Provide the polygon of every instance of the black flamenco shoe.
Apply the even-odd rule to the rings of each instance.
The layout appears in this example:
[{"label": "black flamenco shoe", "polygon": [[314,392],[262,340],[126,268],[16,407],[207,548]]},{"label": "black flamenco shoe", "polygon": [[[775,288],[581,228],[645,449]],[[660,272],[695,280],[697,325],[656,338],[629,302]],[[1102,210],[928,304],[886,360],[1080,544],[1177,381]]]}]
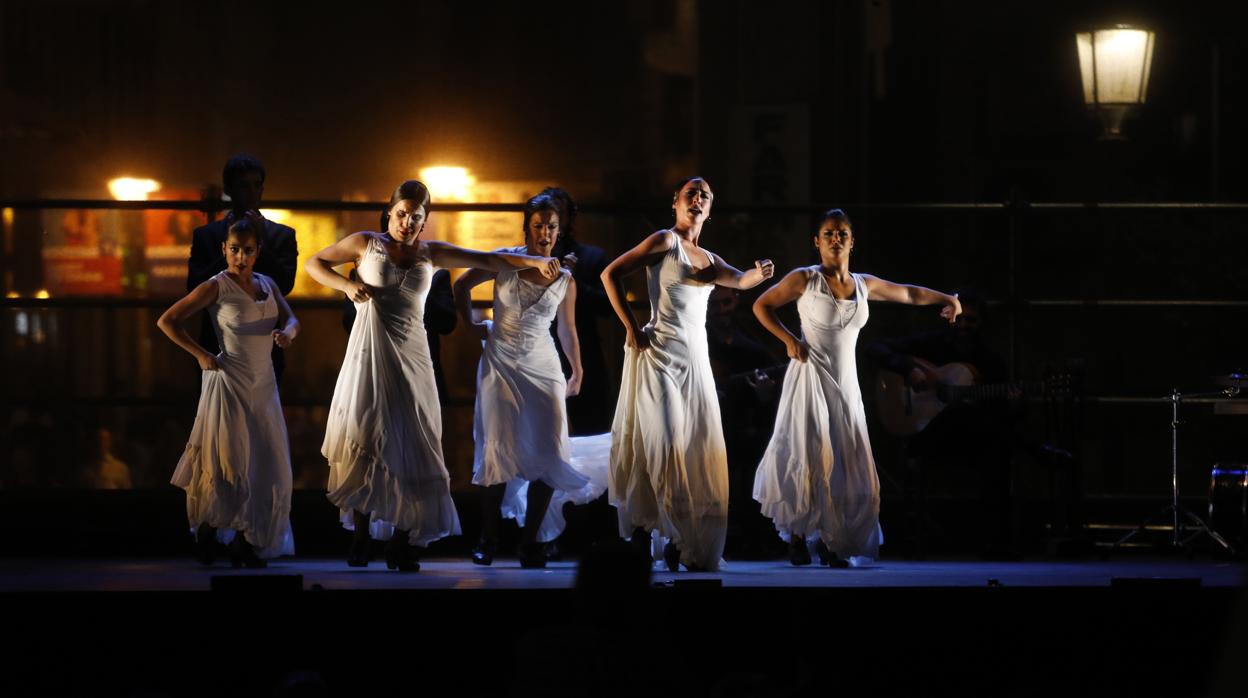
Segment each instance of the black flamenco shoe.
[{"label": "black flamenco shoe", "polygon": [[370,515],[359,511],[353,511],[353,535],[351,544],[348,552],[347,563],[349,567],[358,568],[363,568],[367,567],[371,559]]},{"label": "black flamenco shoe", "polygon": [[371,540],[367,535],[362,537],[355,534],[352,539],[347,558],[348,567],[363,568],[367,567],[370,561],[370,548]]},{"label": "black flamenco shoe", "polygon": [[547,557],[545,545],[541,543],[528,543],[521,545],[518,555],[518,559],[521,567],[527,569],[536,569],[545,568],[547,561]]},{"label": "black flamenco shoe", "polygon": [[821,565],[836,569],[844,569],[850,566],[848,561],[839,557],[837,554],[828,549],[825,543],[821,540],[816,542],[815,548]]},{"label": "black flamenco shoe", "polygon": [[400,537],[396,535],[386,544],[385,557],[387,569],[403,572],[419,572],[420,566],[412,548],[408,543],[406,536]]},{"label": "black flamenco shoe", "polygon": [[195,557],[201,564],[206,566],[211,565],[215,562],[217,551],[216,528],[206,524],[202,524],[196,529],[195,552]]},{"label": "black flamenco shoe", "polygon": [[638,552],[641,557],[645,560],[647,565],[653,563],[653,557],[651,551],[651,537],[649,532],[643,527],[635,527],[629,542]]},{"label": "black flamenco shoe", "polygon": [[546,557],[549,562],[558,562],[562,560],[562,551],[558,545],[557,539],[544,544]]},{"label": "black flamenco shoe", "polygon": [[236,534],[229,546],[229,557],[233,568],[262,569],[267,567],[266,561],[258,557],[252,545],[246,541],[241,532]]},{"label": "black flamenco shoe", "polygon": [[664,561],[669,571],[674,572],[679,571],[681,554],[678,546],[673,543],[669,542],[665,544],[663,552]]},{"label": "black flamenco shoe", "polygon": [[809,549],[804,538],[793,534],[790,539],[789,546],[790,563],[794,566],[803,566],[810,565],[812,561]]},{"label": "black flamenco shoe", "polygon": [[496,540],[481,539],[478,544],[473,550],[471,555],[472,563],[477,565],[488,566],[492,565],[497,546]]}]

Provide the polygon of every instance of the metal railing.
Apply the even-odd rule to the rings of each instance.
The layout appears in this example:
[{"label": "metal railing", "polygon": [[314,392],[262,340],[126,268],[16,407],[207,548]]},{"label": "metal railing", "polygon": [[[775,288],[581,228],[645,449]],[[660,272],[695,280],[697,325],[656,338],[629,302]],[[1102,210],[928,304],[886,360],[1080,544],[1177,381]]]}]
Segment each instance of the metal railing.
[{"label": "metal railing", "polygon": [[[1000,249],[993,262],[1003,281],[988,298],[989,306],[1002,317],[1011,379],[1023,374],[1023,355],[1030,336],[1023,319],[1050,312],[1064,314],[1089,312],[1107,317],[1136,309],[1167,311],[1191,310],[1209,313],[1239,313],[1248,307],[1248,300],[1197,288],[1189,297],[1058,297],[1052,293],[1025,293],[1020,280],[1027,263],[1023,247],[1033,217],[1067,213],[1077,217],[1145,214],[1208,215],[1220,220],[1248,213],[1248,203],[1224,202],[1032,202],[1016,200],[999,202],[840,203],[862,228],[863,219],[930,214],[935,217],[963,216]],[[664,201],[655,206],[586,203],[580,206],[582,237],[607,249],[608,256],[624,250],[643,234],[658,228],[668,212]],[[0,298],[0,310],[102,311],[105,326],[115,325],[117,311],[156,311],[168,306],[168,298],[108,297]],[[150,210],[199,211],[208,217],[229,207],[221,200],[127,201],[78,199],[0,200],[0,208],[23,210],[60,209],[137,211]],[[813,231],[814,221],[825,207],[810,205],[740,206],[721,201],[715,205],[714,217],[732,227],[734,217],[770,222],[773,228],[804,226]],[[385,203],[320,200],[268,200],[264,208],[349,213],[377,213]],[[1085,395],[1086,402],[1112,409],[1149,406],[1169,402],[1163,396],[1118,390]],[[439,203],[430,207],[433,213],[521,212],[522,204]],[[170,398],[99,395],[80,399],[83,406],[170,405]],[[5,390],[0,403],[9,407],[54,403],[61,395],[15,395]],[[337,299],[291,298],[294,309],[330,313],[342,306]],[[595,226],[583,224],[588,219],[616,221],[615,233],[589,240]],[[320,399],[287,399],[289,405],[313,407],[323,404]],[[747,243],[718,237],[713,248],[732,243],[746,249]],[[789,257],[796,257],[802,244],[788,244]],[[0,334],[9,343],[12,333],[5,328]],[[110,356],[105,363],[113,367],[116,357]],[[1215,401],[1199,399],[1192,404],[1206,404]],[[635,306],[644,315],[644,301]],[[903,254],[893,251],[893,260]]]}]

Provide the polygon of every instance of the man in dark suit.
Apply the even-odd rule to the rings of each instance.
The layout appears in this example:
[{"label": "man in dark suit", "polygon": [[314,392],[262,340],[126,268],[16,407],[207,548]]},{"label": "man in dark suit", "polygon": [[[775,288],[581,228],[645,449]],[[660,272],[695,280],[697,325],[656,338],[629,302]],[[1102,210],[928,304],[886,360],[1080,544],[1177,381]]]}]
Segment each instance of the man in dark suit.
[{"label": "man in dark suit", "polygon": [[[577,204],[568,192],[558,187],[548,187],[540,193],[554,198],[560,209],[560,234],[552,252],[572,273],[572,281],[576,284],[577,298],[575,324],[581,349],[581,359],[584,379],[580,393],[566,401],[570,433],[574,435],[596,434],[610,431],[615,402],[607,383],[607,372],[597,319],[615,317],[600,276],[610,260],[601,248],[579,242],[575,236]],[[559,355],[565,375],[571,372],[566,355],[560,350]]]},{"label": "man in dark suit", "polygon": [[[283,294],[288,295],[294,287],[298,252],[295,232],[292,228],[263,218],[259,211],[266,175],[264,165],[252,155],[240,154],[229,159],[224,166],[222,176],[223,190],[230,200],[231,209],[224,218],[200,227],[194,231],[191,252],[188,264],[187,290],[191,290],[227,267],[222,246],[225,242],[230,224],[244,217],[258,219],[263,225],[261,244],[254,270],[273,279]],[[216,354],[220,349],[208,315],[204,312],[201,326],[200,343],[207,350]],[[275,374],[279,382],[284,369],[284,354],[281,348],[275,346],[272,355]]]}]

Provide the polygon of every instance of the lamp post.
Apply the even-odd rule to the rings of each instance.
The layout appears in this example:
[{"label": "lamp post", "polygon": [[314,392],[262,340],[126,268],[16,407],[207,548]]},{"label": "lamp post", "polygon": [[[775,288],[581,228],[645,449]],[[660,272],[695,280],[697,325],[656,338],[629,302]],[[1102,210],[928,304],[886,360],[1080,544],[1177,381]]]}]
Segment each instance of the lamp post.
[{"label": "lamp post", "polygon": [[1122,139],[1122,124],[1129,111],[1146,101],[1155,37],[1154,32],[1126,25],[1114,25],[1110,27],[1075,33],[1085,105],[1096,111],[1102,123],[1104,139]]}]

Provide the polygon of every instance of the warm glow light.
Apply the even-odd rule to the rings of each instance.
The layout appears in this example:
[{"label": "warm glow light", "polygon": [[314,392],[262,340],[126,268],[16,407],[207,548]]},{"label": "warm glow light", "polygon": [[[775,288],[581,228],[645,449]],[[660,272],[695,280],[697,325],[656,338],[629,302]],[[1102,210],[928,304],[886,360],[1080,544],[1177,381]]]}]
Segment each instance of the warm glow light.
[{"label": "warm glow light", "polygon": [[1089,105],[1125,105],[1142,104],[1146,99],[1155,36],[1153,32],[1121,26],[1077,34],[1076,38],[1085,102]]},{"label": "warm glow light", "polygon": [[6,294],[6,298],[11,299],[15,299],[20,298],[20,294],[15,291],[10,291]]},{"label": "warm glow light", "polygon": [[15,218],[15,212],[13,208],[9,207],[3,208],[2,217],[3,224],[6,228],[12,226]]},{"label": "warm glow light", "polygon": [[35,294],[35,298],[40,299],[46,299],[50,298],[49,292],[45,289],[41,289]]},{"label": "warm glow light", "polygon": [[109,181],[108,186],[114,199],[123,201],[146,200],[150,194],[160,189],[161,185],[157,180],[127,177],[120,177]]},{"label": "warm glow light", "polygon": [[1153,32],[1121,25],[1113,27],[1075,34],[1085,104],[1097,110],[1102,120],[1105,134],[1110,139],[1122,138],[1121,126],[1128,110],[1146,102],[1155,36]]},{"label": "warm glow light", "polygon": [[285,223],[292,217],[292,211],[284,209],[260,209],[260,214],[266,219],[278,223]]},{"label": "warm glow light", "polygon": [[471,198],[472,188],[476,181],[466,168],[447,166],[423,167],[419,172],[419,178],[428,188],[434,202],[445,201],[467,201]]}]

